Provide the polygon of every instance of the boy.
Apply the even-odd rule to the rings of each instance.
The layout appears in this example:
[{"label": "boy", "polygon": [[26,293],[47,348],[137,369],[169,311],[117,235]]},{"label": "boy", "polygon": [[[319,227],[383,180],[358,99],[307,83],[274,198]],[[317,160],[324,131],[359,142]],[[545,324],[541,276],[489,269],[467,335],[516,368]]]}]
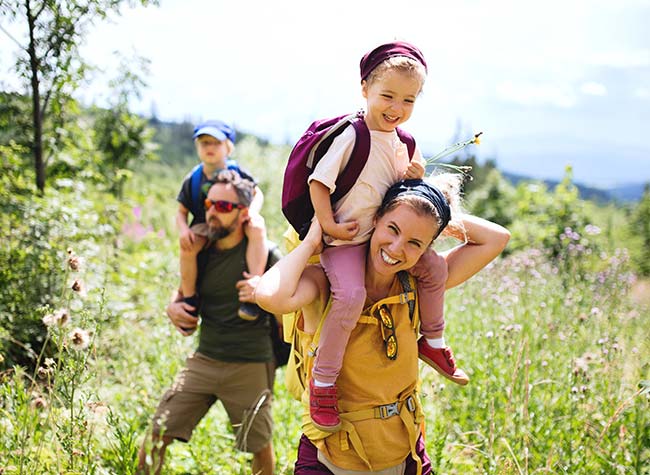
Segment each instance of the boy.
[{"label": "boy", "polygon": [[[200,162],[185,178],[177,198],[179,206],[176,216],[176,221],[180,236],[180,260],[181,290],[186,302],[194,307],[193,315],[198,315],[199,297],[196,290],[197,266],[197,256],[200,250],[204,248],[208,240],[218,239],[224,236],[209,236],[205,216],[204,202],[206,194],[203,188],[216,174],[219,170],[228,169],[236,171],[242,178],[257,183],[253,177],[233,160],[228,158],[233,153],[236,134],[233,128],[220,120],[210,120],[199,124],[195,127],[193,137]],[[263,275],[268,254],[264,221],[260,214],[264,197],[259,187],[255,185],[255,194],[249,209],[250,217],[244,229],[248,243],[246,255],[248,274],[247,278],[253,275]],[[246,320],[255,320],[259,315],[259,309],[254,303],[242,302],[239,313],[240,317]],[[223,212],[230,212],[235,210],[240,203],[219,202]],[[192,213],[192,219],[188,226],[188,213]]]}]

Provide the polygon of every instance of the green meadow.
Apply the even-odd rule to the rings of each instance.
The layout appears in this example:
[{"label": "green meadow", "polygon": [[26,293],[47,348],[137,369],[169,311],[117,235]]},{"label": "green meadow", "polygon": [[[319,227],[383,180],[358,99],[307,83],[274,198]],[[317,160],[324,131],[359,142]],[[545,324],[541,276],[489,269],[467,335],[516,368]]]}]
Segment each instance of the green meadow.
[{"label": "green meadow", "polygon": [[[646,276],[643,225],[649,211],[650,193],[633,205],[599,204],[580,199],[569,174],[556,189],[537,183],[510,184],[492,169],[466,193],[466,208],[507,225],[513,237],[505,253],[471,280],[446,294],[447,338],[471,380],[467,387],[457,387],[422,365],[421,393],[426,415],[426,444],[437,474],[650,474],[649,287]],[[159,129],[159,161],[140,161],[132,165],[120,191],[93,175],[98,166],[90,164],[87,173],[58,173],[40,195],[33,189],[19,147],[3,146],[2,160],[0,282],[0,474],[135,474],[137,450],[146,436],[157,402],[195,345],[195,337],[183,338],[169,323],[163,311],[178,280],[178,244],[173,222],[177,189],[194,160],[189,153],[174,162]],[[250,471],[250,456],[233,451],[233,437],[224,410],[217,404],[200,424],[190,443],[170,446],[164,474],[244,474]],[[236,158],[259,177],[266,198],[264,212],[270,237],[280,243],[286,225],[279,210],[282,175],[288,147],[266,145],[249,136],[238,143]],[[284,390],[284,367],[277,370],[274,397],[276,473],[292,474],[300,428],[300,406]],[[65,314],[65,324],[45,325]]]}]

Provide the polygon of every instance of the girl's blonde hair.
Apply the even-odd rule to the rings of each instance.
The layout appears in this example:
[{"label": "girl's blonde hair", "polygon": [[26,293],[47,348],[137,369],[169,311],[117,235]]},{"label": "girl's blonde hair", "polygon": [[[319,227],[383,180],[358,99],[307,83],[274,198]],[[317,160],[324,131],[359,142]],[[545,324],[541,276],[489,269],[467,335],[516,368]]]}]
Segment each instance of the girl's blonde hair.
[{"label": "girl's blonde hair", "polygon": [[383,76],[388,70],[395,70],[416,79],[420,84],[420,93],[426,78],[426,69],[421,63],[405,56],[394,56],[385,60],[381,63],[370,73],[365,81],[369,85]]}]

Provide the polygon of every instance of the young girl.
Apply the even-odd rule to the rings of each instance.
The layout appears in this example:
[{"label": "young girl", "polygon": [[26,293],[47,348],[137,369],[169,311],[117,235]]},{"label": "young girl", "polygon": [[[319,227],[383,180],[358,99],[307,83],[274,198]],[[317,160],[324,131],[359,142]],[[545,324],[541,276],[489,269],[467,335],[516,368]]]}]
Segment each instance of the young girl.
[{"label": "young girl", "polygon": [[[199,193],[200,203],[194,203],[192,185],[194,170],[185,177],[177,198],[179,204],[176,220],[180,236],[180,257],[181,291],[185,298],[185,302],[195,307],[193,314],[198,315],[200,299],[196,292],[197,270],[197,255],[204,247],[208,237],[203,200],[206,193]],[[227,124],[218,120],[210,120],[196,125],[193,135],[198,156],[202,164],[198,185],[201,190],[219,171],[227,168],[235,171],[243,178],[256,183],[256,180],[233,160],[228,158],[234,152],[235,130]],[[249,275],[262,275],[266,266],[268,251],[263,218],[259,215],[263,202],[263,195],[259,187],[255,185],[255,194],[249,210],[250,220],[245,229],[248,242],[246,258]],[[259,314],[259,308],[252,302],[241,302],[239,317],[248,320],[255,320]],[[188,226],[188,215],[191,211],[193,218]]]},{"label": "young girl", "polygon": [[[330,282],[332,304],[323,327],[310,385],[310,414],[315,426],[324,431],[337,431],[341,425],[337,407],[330,402],[336,398],[336,381],[350,334],[368,298],[374,301],[376,296],[366,295],[364,280],[367,243],[373,230],[375,214],[387,189],[402,178],[423,178],[426,165],[418,148],[410,162],[406,145],[400,141],[395,129],[409,119],[426,77],[426,62],[419,49],[407,42],[392,42],[379,46],[362,57],[360,64],[362,94],[367,102],[365,121],[371,134],[371,146],[367,163],[350,192],[332,206],[329,195],[334,192],[336,179],[350,157],[355,140],[354,127],[349,127],[333,141],[327,153],[321,158],[309,179],[310,194],[316,216],[324,232],[326,246],[321,255],[321,263]],[[451,350],[444,342],[443,300],[447,269],[445,260],[429,248],[410,271],[417,278],[420,303],[421,332],[424,336],[418,343],[420,357],[448,379],[463,385],[469,381],[467,375],[455,365]],[[398,266],[407,256],[382,250],[381,257],[386,264]],[[431,244],[415,241],[408,244],[415,250]]]}]

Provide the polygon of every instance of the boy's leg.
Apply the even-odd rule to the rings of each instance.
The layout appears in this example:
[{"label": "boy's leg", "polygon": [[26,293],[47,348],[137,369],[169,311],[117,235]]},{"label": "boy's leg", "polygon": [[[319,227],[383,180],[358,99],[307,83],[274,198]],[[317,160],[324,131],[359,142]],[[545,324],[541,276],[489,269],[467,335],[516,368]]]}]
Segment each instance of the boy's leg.
[{"label": "boy's leg", "polygon": [[[246,224],[245,230],[248,240],[246,252],[246,265],[249,274],[261,276],[265,271],[267,264],[269,250],[266,237],[266,230],[264,220],[262,216],[258,214],[251,214],[249,220]],[[241,302],[239,312],[239,316],[246,320],[253,320],[257,319],[261,311],[257,305],[253,302]]]},{"label": "boy's leg", "polygon": [[197,266],[197,256],[204,246],[207,241],[207,237],[196,235],[195,240],[190,250],[185,250],[181,247],[180,257],[181,290],[184,296],[190,297],[197,293],[196,284],[198,271]]},{"label": "boy's leg", "polygon": [[341,368],[345,350],[351,332],[363,309],[366,297],[365,283],[364,281],[367,244],[353,246],[327,247],[321,255],[321,261],[330,283],[331,306],[322,327],[310,385],[310,414],[317,428],[328,431],[336,431],[340,425],[336,400],[336,388],[335,383]]},{"label": "boy's leg", "polygon": [[199,235],[195,235],[195,240],[191,249],[187,250],[181,248],[180,253],[180,261],[181,291],[187,303],[197,308],[193,313],[195,316],[198,315],[198,299],[196,285],[198,274],[197,257],[207,241],[206,237]]},{"label": "boy's leg", "polygon": [[444,315],[444,298],[445,286],[448,274],[446,260],[432,249],[428,249],[421,257],[414,267],[409,271],[417,280],[418,299],[420,314],[420,331],[423,336],[418,342],[419,357],[445,377],[458,384],[463,385],[467,384],[469,380],[465,372],[456,367],[451,349],[444,344],[443,331],[445,326]]}]

